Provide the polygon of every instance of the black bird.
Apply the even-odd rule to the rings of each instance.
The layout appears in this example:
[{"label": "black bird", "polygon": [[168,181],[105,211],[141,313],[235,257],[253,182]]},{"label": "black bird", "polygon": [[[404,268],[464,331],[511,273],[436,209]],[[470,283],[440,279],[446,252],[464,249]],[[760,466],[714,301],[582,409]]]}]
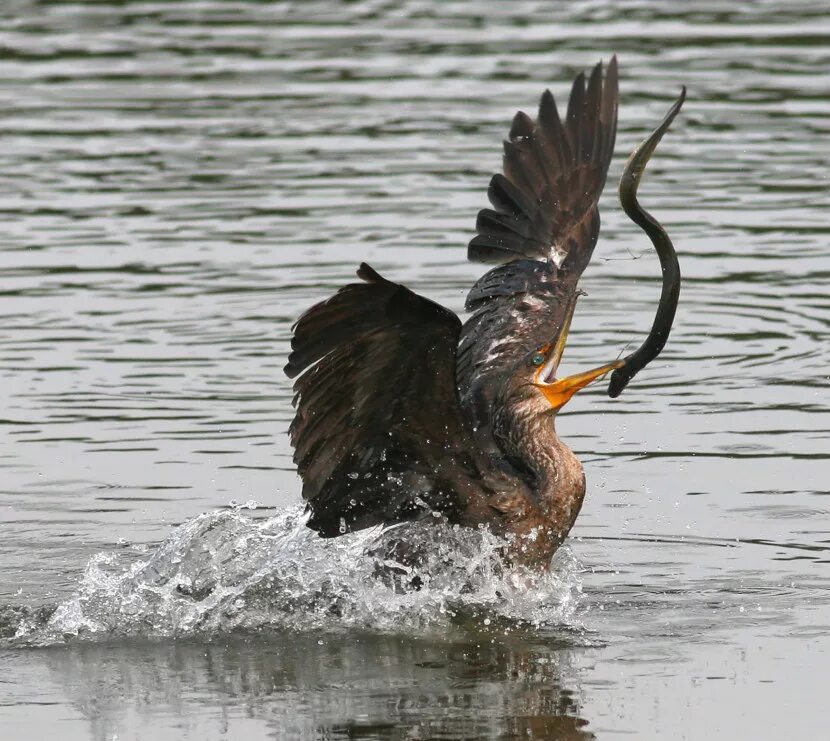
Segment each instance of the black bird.
[{"label": "black bird", "polygon": [[[598,204],[612,156],[617,128],[618,76],[616,57],[604,72],[600,62],[587,78],[580,72],[573,84],[565,118],[561,119],[550,91],[543,93],[536,121],[521,112],[515,115],[505,147],[503,173],[493,176],[487,193],[493,208],[481,210],[468,252],[469,260],[498,264],[475,283],[465,302],[470,315],[464,325],[453,312],[385,278],[364,262],[356,272],[360,279],[305,312],[296,323],[285,373],[294,381],[296,414],[289,432],[310,516],[307,525],[326,538],[371,526],[424,518],[470,526],[484,525],[506,538],[509,560],[543,569],[576,520],[586,491],[582,464],[556,434],[556,415],[577,391],[616,368],[628,374],[618,389],[662,348],[671,325],[679,287],[679,270],[657,321],[636,369],[619,360],[570,377],[556,378],[579,292],[578,280],[590,261],[600,230]],[[621,185],[629,215],[651,219],[645,227],[661,256],[675,254],[664,231],[636,203],[636,190],[643,167],[682,103],[682,97],[653,136],[632,157]]]}]

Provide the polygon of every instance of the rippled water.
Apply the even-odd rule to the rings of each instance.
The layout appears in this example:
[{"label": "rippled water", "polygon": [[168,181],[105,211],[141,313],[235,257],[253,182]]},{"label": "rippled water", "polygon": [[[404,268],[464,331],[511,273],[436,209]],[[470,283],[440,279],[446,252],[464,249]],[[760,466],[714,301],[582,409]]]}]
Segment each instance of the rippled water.
[{"label": "rippled water", "polygon": [[[0,7],[0,201],[5,229],[0,264],[0,737],[85,739],[356,738],[824,738],[824,678],[830,668],[829,303],[830,19],[821,4],[789,1],[512,3],[171,1],[82,3],[11,0]],[[590,492],[572,537],[547,579],[523,584],[497,572],[485,534],[444,532],[427,588],[404,594],[376,575],[378,532],[322,543],[303,530],[287,438],[291,392],[282,372],[291,322],[301,310],[350,279],[360,259],[458,311],[480,267],[465,263],[465,248],[514,110],[532,108],[546,85],[562,99],[573,74],[616,51],[621,64],[620,136],[610,179],[685,83],[690,98],[648,172],[641,199],[667,225],[680,252],[685,281],[676,327],[665,353],[616,401],[597,389],[573,400],[558,428],[584,460]],[[566,361],[573,369],[608,361],[648,328],[659,291],[657,262],[608,189],[603,202],[603,230],[574,325]]]}]

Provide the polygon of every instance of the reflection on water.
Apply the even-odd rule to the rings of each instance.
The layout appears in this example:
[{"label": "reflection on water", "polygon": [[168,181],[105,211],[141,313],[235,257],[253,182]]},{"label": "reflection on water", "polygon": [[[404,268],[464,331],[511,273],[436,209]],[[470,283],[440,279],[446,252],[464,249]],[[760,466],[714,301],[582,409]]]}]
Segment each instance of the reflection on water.
[{"label": "reflection on water", "polygon": [[532,645],[462,641],[435,642],[369,634],[352,634],[347,636],[275,635],[272,640],[237,641],[222,645],[142,645],[126,647],[91,646],[49,651],[39,659],[48,667],[50,679],[60,686],[73,706],[90,718],[93,739],[129,738],[131,718],[142,718],[144,738],[154,737],[167,723],[153,718],[181,717],[181,729],[191,737],[224,726],[227,738],[240,738],[246,727],[258,729],[258,738],[271,734],[288,738],[551,738],[565,741],[596,738],[588,730],[577,705],[567,651],[548,649],[541,640]]},{"label": "reflection on water", "polygon": [[[0,282],[0,637],[70,639],[69,649],[0,649],[0,737],[112,738],[197,739],[278,736],[282,708],[308,736],[374,737],[441,736],[497,738],[552,724],[537,736],[665,738],[822,738],[830,611],[827,369],[830,365],[827,168],[830,136],[830,20],[821,4],[798,0],[515,2],[277,2],[189,0],[84,3],[12,0],[0,6],[0,203],[4,227]],[[574,400],[558,427],[586,464],[589,492],[556,582],[492,616],[516,621],[549,608],[548,628],[507,636],[478,633],[497,601],[473,592],[474,625],[434,621],[443,637],[423,631],[413,619],[461,593],[452,579],[407,607],[361,578],[359,550],[301,543],[346,602],[361,620],[312,617],[308,633],[270,618],[284,591],[234,610],[233,589],[253,599],[258,581],[286,570],[267,529],[296,509],[299,489],[286,438],[291,391],[282,374],[291,320],[349,279],[360,259],[457,311],[481,267],[465,263],[465,248],[514,110],[531,110],[545,86],[561,97],[572,75],[616,51],[621,62],[620,136],[609,182],[617,178],[625,157],[686,83],[690,97],[641,186],[641,200],[666,225],[680,253],[685,281],[675,329],[665,353],[616,401],[598,389]],[[573,328],[563,371],[594,366],[643,337],[659,294],[658,263],[609,190],[602,203],[603,229]],[[227,535],[218,567],[193,544],[179,569],[164,559],[181,523],[190,533],[218,510]],[[216,610],[188,595],[183,578],[212,588]],[[240,525],[231,502],[259,502]],[[159,582],[129,569],[162,563]],[[77,644],[104,635],[118,646]],[[271,638],[243,639],[267,625]],[[245,540],[248,549],[233,555],[233,538]],[[213,582],[195,567],[215,565]]]}]

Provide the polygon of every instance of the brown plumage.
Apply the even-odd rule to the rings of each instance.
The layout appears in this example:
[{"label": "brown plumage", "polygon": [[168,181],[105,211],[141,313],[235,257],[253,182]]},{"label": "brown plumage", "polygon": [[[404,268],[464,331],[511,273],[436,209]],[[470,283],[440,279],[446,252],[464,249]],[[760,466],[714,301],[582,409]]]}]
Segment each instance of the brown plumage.
[{"label": "brown plumage", "polygon": [[327,537],[374,525],[395,523],[440,513],[445,520],[467,526],[485,525],[508,538],[512,559],[543,568],[574,523],[586,491],[582,464],[555,434],[555,415],[576,391],[620,364],[611,364],[564,380],[555,377],[577,296],[579,277],[589,262],[599,233],[598,201],[606,179],[616,134],[618,93],[616,58],[605,72],[599,63],[586,81],[582,73],[574,81],[564,122],[549,91],[543,93],[536,121],[523,113],[516,114],[505,146],[503,174],[493,176],[488,193],[493,208],[482,210],[467,254],[470,260],[500,263],[473,285],[465,306],[472,314],[463,326],[456,314],[361,265],[357,273],[362,282],[346,285],[331,298],[310,308],[296,323],[286,372],[295,382],[296,416],[289,430],[310,516],[307,525]]}]

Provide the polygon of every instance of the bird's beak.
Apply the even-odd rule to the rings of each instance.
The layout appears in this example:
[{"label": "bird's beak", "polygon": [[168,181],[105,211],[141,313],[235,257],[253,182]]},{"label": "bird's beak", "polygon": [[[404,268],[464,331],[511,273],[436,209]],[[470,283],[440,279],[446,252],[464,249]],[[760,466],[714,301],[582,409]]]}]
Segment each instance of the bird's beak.
[{"label": "bird's beak", "polygon": [[612,370],[620,367],[624,364],[622,360],[619,360],[582,373],[555,380],[551,383],[543,384],[536,384],[540,389],[554,409],[558,409],[565,405],[574,394],[594,381],[600,378]]},{"label": "bird's beak", "polygon": [[566,312],[564,322],[548,360],[535,374],[534,383],[541,391],[554,409],[558,409],[565,405],[578,391],[611,371],[624,365],[623,361],[619,360],[588,371],[560,379],[555,378],[555,374],[561,361],[567,341],[569,330],[575,307],[577,295],[574,295]]}]

